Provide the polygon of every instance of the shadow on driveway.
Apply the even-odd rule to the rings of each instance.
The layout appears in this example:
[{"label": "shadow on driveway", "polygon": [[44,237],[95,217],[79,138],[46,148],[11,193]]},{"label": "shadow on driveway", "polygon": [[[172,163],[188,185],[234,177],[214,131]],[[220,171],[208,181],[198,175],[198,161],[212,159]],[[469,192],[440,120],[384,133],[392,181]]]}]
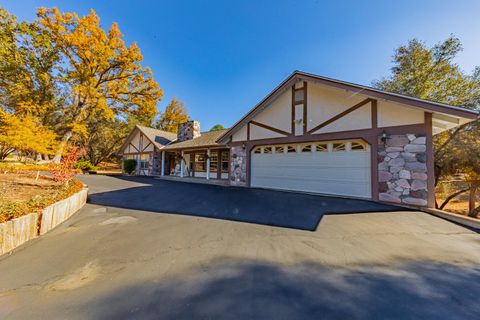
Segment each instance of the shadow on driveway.
[{"label": "shadow on driveway", "polygon": [[[111,191],[93,193],[89,195],[89,202],[93,204],[130,209],[206,217],[282,227],[314,231],[317,227],[324,214],[337,214],[371,212],[405,211],[406,209],[390,205],[382,204],[367,200],[351,199],[329,196],[312,195],[297,193],[248,188],[230,187],[162,180],[146,177],[117,177],[94,176],[81,179],[88,184],[104,183],[106,191],[111,186]],[[135,186],[137,183],[147,184],[142,186]],[[126,186],[118,189],[118,184]],[[130,186],[128,182],[134,182]]]},{"label": "shadow on driveway", "polygon": [[261,262],[230,261],[229,263],[211,263],[208,270],[198,270],[190,275],[160,282],[152,281],[117,289],[93,300],[82,308],[90,311],[91,318],[106,319],[174,319],[178,320],[203,319],[287,319],[291,320],[322,319],[468,319],[477,319],[480,309],[478,302],[480,270],[476,268],[421,262],[398,266],[395,272],[385,272],[380,269],[349,270],[342,268],[330,268],[314,263],[301,264],[287,268]]}]

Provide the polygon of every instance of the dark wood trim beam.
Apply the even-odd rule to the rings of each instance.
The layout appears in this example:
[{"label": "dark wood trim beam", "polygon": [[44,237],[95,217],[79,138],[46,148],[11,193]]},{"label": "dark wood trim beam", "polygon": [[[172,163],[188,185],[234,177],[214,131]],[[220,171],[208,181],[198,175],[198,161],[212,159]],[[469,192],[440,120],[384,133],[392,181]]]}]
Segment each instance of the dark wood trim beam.
[{"label": "dark wood trim beam", "polygon": [[250,122],[248,122],[247,125],[247,141],[250,140]]},{"label": "dark wood trim beam", "polygon": [[265,124],[254,121],[250,121],[250,124],[252,124],[263,128],[280,134],[288,136],[290,135],[290,133],[273,127],[266,125]]},{"label": "dark wood trim beam", "polygon": [[378,135],[376,136],[371,136],[369,141],[371,153],[371,188],[371,192],[372,200],[377,201],[379,200],[379,193],[378,170]]},{"label": "dark wood trim beam", "polygon": [[152,146],[152,144],[150,141],[142,150],[142,152],[146,150],[151,144]]},{"label": "dark wood trim beam", "polygon": [[354,139],[364,139],[366,141],[372,137],[377,137],[384,131],[388,134],[405,134],[409,133],[426,134],[426,130],[425,126],[422,122],[421,124],[408,125],[388,127],[384,127],[375,129],[363,129],[337,132],[314,134],[310,134],[299,136],[292,135],[285,137],[261,139],[239,142],[229,143],[229,146],[236,145],[242,145],[242,144],[255,146],[267,144],[281,144],[296,143],[309,142],[333,140]]},{"label": "dark wood trim beam", "polygon": [[303,89],[304,93],[303,98],[304,103],[303,108],[303,133],[304,135],[307,134],[307,120],[308,112],[307,114],[308,102],[307,87],[307,83],[305,80],[303,83]]},{"label": "dark wood trim beam", "polygon": [[388,92],[384,92],[376,89],[332,79],[327,79],[323,77],[298,72],[297,76],[301,79],[309,81],[316,82],[321,84],[346,90],[359,94],[370,96],[374,98],[387,100],[425,109],[434,112],[444,113],[470,119],[475,119],[479,117],[479,113],[468,109],[445,105],[431,101],[423,100]]},{"label": "dark wood trim beam", "polygon": [[371,104],[372,122],[372,128],[376,129],[377,127],[378,129],[378,104],[377,100],[373,99],[372,98]]},{"label": "dark wood trim beam", "polygon": [[128,144],[133,147],[137,152],[139,152],[141,151],[137,148],[131,143]]},{"label": "dark wood trim beam", "polygon": [[427,181],[427,206],[434,208],[435,206],[435,185],[434,162],[433,142],[432,121],[432,113],[426,112],[424,114],[425,120],[424,122],[426,134],[426,149]]},{"label": "dark wood trim beam", "polygon": [[374,100],[370,98],[365,98],[367,99],[363,100],[355,105],[340,113],[326,121],[320,124],[308,131],[308,133],[312,133],[326,126],[352,112],[363,106],[368,103],[372,102]]},{"label": "dark wood trim beam", "polygon": [[292,89],[291,106],[291,132],[292,136],[294,134],[295,126],[295,84],[293,84]]},{"label": "dark wood trim beam", "polygon": [[148,152],[131,152],[123,153],[123,155],[134,155],[147,154],[151,154],[155,153],[151,151],[146,151]]}]

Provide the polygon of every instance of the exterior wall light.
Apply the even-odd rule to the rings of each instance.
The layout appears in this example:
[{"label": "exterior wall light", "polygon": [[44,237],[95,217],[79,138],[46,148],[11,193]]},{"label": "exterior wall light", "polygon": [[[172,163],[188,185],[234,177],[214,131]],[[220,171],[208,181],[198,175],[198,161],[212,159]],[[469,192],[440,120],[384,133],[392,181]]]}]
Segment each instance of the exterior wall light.
[{"label": "exterior wall light", "polygon": [[385,130],[383,130],[381,134],[381,141],[385,144],[389,138],[389,136]]}]

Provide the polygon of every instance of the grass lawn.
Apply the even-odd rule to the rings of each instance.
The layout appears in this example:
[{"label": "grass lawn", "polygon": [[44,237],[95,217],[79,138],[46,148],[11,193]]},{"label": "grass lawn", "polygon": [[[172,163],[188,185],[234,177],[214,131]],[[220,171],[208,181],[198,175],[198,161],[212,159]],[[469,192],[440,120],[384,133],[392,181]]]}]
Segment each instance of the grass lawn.
[{"label": "grass lawn", "polygon": [[0,223],[31,213],[40,211],[47,206],[65,198],[81,190],[83,186],[79,181],[75,180],[71,181],[68,186],[54,181],[52,178],[40,174],[37,180],[37,173],[33,171],[19,171],[17,170],[13,172],[9,171],[4,171],[0,172]]}]

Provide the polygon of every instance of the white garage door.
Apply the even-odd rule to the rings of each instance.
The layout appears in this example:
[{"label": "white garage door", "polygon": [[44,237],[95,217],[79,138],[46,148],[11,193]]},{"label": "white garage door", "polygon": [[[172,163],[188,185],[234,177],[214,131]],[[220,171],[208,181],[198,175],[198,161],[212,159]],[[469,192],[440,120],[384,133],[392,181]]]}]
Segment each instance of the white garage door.
[{"label": "white garage door", "polygon": [[298,144],[262,146],[253,149],[251,163],[251,186],[258,187],[301,191],[369,198],[371,197],[371,170],[369,145],[361,140],[351,140],[347,141],[339,141]]}]

